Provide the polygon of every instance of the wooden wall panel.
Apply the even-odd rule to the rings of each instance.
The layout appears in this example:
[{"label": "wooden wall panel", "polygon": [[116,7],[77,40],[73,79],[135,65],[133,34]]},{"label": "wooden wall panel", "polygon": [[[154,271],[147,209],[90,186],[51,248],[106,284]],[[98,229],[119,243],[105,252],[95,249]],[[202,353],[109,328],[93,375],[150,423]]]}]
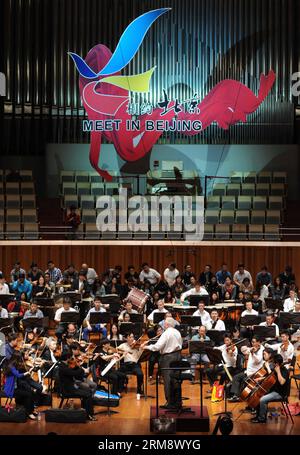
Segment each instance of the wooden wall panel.
[{"label": "wooden wall panel", "polygon": [[259,271],[262,265],[266,265],[274,276],[279,273],[288,264],[292,266],[300,284],[300,248],[288,247],[245,246],[241,247],[231,246],[199,246],[195,247],[181,246],[100,246],[66,245],[30,246],[0,246],[0,268],[5,274],[9,273],[15,260],[20,260],[23,266],[27,270],[34,259],[42,269],[46,268],[48,259],[52,259],[62,270],[72,261],[78,269],[83,261],[94,267],[99,273],[109,267],[119,264],[126,270],[128,265],[132,264],[138,269],[144,260],[160,271],[171,261],[175,261],[180,271],[186,263],[190,263],[195,271],[199,273],[207,262],[211,264],[214,271],[218,270],[222,262],[227,261],[230,271],[235,271],[238,262],[244,262],[246,267],[254,275]]}]

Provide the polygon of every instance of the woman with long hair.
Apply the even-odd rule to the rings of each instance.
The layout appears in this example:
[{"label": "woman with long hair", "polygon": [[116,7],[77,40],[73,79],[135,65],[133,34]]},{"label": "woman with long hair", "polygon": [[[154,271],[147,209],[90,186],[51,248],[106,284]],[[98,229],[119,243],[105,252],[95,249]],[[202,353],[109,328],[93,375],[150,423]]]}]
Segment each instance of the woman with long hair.
[{"label": "woman with long hair", "polygon": [[6,364],[4,368],[4,374],[5,380],[4,389],[5,395],[9,398],[14,398],[17,406],[22,406],[25,408],[27,416],[32,420],[37,420],[37,415],[34,411],[34,394],[32,390],[28,387],[22,387],[21,381],[32,373],[33,367],[28,371],[24,371],[24,365],[21,354],[15,352],[10,359],[6,361]]}]

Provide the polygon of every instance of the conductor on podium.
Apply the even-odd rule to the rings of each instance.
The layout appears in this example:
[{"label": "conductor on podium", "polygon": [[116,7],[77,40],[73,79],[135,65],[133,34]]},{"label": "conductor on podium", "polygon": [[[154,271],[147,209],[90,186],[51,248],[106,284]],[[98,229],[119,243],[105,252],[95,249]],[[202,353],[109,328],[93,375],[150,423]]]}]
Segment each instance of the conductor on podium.
[{"label": "conductor on podium", "polygon": [[162,369],[162,373],[164,381],[164,389],[166,401],[166,404],[162,407],[167,409],[174,407],[171,398],[172,395],[171,390],[171,378],[172,370],[167,370],[172,362],[181,360],[182,340],[180,332],[175,328],[176,322],[173,318],[167,317],[165,321],[165,330],[156,343],[151,345],[142,344],[141,347],[152,351],[160,352],[160,368]]}]

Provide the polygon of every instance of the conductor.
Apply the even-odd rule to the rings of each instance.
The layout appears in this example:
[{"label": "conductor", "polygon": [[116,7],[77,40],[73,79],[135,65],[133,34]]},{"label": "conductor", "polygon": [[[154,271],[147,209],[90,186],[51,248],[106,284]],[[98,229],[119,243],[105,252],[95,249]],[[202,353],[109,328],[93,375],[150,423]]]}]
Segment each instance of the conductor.
[{"label": "conductor", "polygon": [[146,342],[141,345],[141,348],[160,352],[160,362],[159,362],[163,377],[164,381],[164,389],[166,401],[165,405],[161,406],[161,408],[168,409],[173,409],[174,405],[171,398],[172,397],[171,390],[171,378],[172,370],[164,370],[164,368],[169,368],[171,362],[177,361],[181,361],[182,339],[180,332],[175,328],[176,322],[173,318],[167,317],[165,321],[165,327],[166,329],[155,344],[151,345],[146,344]]}]

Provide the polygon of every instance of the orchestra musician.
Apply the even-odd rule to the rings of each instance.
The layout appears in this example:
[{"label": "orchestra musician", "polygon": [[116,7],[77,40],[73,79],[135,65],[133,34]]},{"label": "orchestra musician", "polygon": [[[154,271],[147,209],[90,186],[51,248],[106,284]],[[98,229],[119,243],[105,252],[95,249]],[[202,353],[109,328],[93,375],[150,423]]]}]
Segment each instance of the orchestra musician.
[{"label": "orchestra musician", "polygon": [[220,385],[224,384],[227,374],[224,365],[225,365],[231,375],[234,375],[236,372],[238,349],[232,341],[232,336],[228,333],[224,335],[224,342],[221,346],[217,346],[213,349],[217,349],[221,351],[224,363],[210,368],[206,369],[206,374],[211,388],[219,375],[220,377],[219,381]]},{"label": "orchestra musician", "polygon": [[138,314],[138,311],[132,308],[132,304],[131,301],[127,301],[125,305],[125,309],[121,311],[121,312],[118,319],[121,322],[123,322],[124,315],[125,313],[132,314]]},{"label": "orchestra musician", "polygon": [[284,364],[285,367],[289,370],[291,362],[293,358],[294,354],[294,347],[292,343],[290,341],[290,336],[288,331],[282,331],[281,334],[281,343],[278,343],[270,345],[267,342],[264,346],[272,348],[275,351],[282,356]]},{"label": "orchestra musician", "polygon": [[90,373],[90,367],[84,366],[88,362],[84,355],[84,351],[81,351],[82,348],[78,342],[72,342],[69,347],[71,353],[71,357],[75,359],[81,367],[83,371],[82,377],[74,379],[75,385],[78,389],[82,390],[89,390],[92,392],[93,396],[97,389],[97,383],[87,377]]},{"label": "orchestra musician", "polygon": [[[196,382],[195,381],[195,376],[196,370],[195,366],[201,361],[202,364],[207,364],[209,363],[209,359],[206,353],[194,353],[190,356],[189,360],[192,367],[191,370],[193,377],[192,383]],[[198,333],[194,334],[191,339],[191,341],[194,341],[209,342],[210,340],[206,333],[206,326],[202,325],[198,327]]]},{"label": "orchestra musician", "polygon": [[137,379],[137,400],[141,400],[140,399],[142,392],[143,378],[144,378],[142,370],[139,363],[139,359],[141,355],[141,350],[136,348],[136,341],[133,333],[127,333],[125,336],[126,341],[119,346],[119,350],[124,352],[124,362],[122,366],[120,371],[126,374],[130,373],[136,375]]},{"label": "orchestra musician", "polygon": [[264,349],[258,336],[254,336],[251,342],[252,346],[251,348],[245,347],[241,348],[242,353],[248,358],[246,371],[234,375],[231,387],[229,392],[233,395],[228,401],[234,402],[238,402],[243,383],[246,378],[249,377],[262,367],[263,363],[263,353]]},{"label": "orchestra musician", "polygon": [[211,320],[210,314],[205,310],[205,302],[202,300],[200,300],[198,304],[198,308],[193,314],[193,316],[196,316],[201,317],[201,323],[206,327],[208,327],[209,323]]},{"label": "orchestra musician", "polygon": [[266,423],[267,419],[267,409],[268,403],[277,400],[281,400],[287,396],[289,385],[289,373],[287,369],[283,365],[283,357],[279,354],[275,354],[273,359],[274,365],[274,370],[276,377],[276,382],[269,392],[265,395],[260,398],[260,402],[257,411],[257,416],[250,420],[253,423]]},{"label": "orchestra musician", "polygon": [[14,398],[17,406],[22,406],[25,408],[27,417],[32,420],[37,420],[37,414],[34,410],[34,394],[33,390],[29,387],[22,387],[25,378],[30,376],[30,375],[33,370],[33,366],[29,371],[24,371],[23,361],[19,352],[15,352],[10,357],[6,359],[6,362],[3,371],[5,379],[4,388],[4,392],[7,398]]},{"label": "orchestra musician", "polygon": [[[165,322],[167,318],[173,318],[173,316],[171,312],[167,311],[164,316],[164,319],[161,321],[160,321],[158,325],[164,330],[162,331],[166,330]],[[176,326],[180,325],[178,321],[174,319],[175,323],[175,327]]]},{"label": "orchestra musician", "polygon": [[101,300],[99,297],[95,297],[94,302],[94,307],[91,308],[88,313],[84,321],[85,322],[87,326],[83,329],[83,340],[88,341],[89,335],[91,333],[101,333],[104,339],[107,337],[107,331],[104,324],[94,324],[93,327],[90,323],[90,316],[91,314],[100,313],[106,312],[106,309],[101,306]]},{"label": "orchestra musician", "polygon": [[275,321],[274,315],[272,312],[268,312],[266,315],[266,319],[265,322],[261,322],[259,325],[261,326],[268,327],[274,326],[275,328],[275,336],[278,337],[279,337],[279,328],[277,324],[275,324],[274,319]]},{"label": "orchestra musician", "polygon": [[71,306],[72,303],[69,297],[65,296],[64,297],[63,302],[63,306],[56,311],[55,315],[54,320],[57,324],[57,326],[55,334],[57,337],[59,342],[61,342],[63,333],[64,333],[66,327],[66,323],[61,323],[61,315],[62,313],[71,312],[75,312],[77,311],[73,308]]},{"label": "orchestra musician", "polygon": [[147,319],[150,325],[151,325],[155,324],[153,322],[154,318],[154,314],[159,313],[167,313],[168,311],[165,307],[164,301],[163,300],[159,300],[157,304],[158,307],[152,311],[150,315],[149,315]]},{"label": "orchestra musician", "polygon": [[[118,354],[118,349],[111,347],[109,339],[103,339],[100,343],[100,350],[99,355],[96,360],[94,364],[95,368],[102,372],[109,362],[114,358],[119,360],[121,351],[120,350]],[[102,377],[109,382],[112,386],[111,392],[113,394],[121,396],[121,393],[124,389],[127,382],[127,377],[125,373],[114,367],[113,367]]]},{"label": "orchestra musician", "polygon": [[173,318],[166,318],[165,323],[166,329],[155,344],[150,345],[145,342],[141,345],[142,349],[148,349],[148,350],[160,352],[160,367],[162,370],[162,374],[164,381],[164,390],[165,394],[166,402],[163,408],[168,409],[173,409],[177,405],[171,401],[174,395],[171,389],[171,370],[163,370],[163,368],[168,368],[173,361],[181,361],[182,339],[180,332],[175,328],[175,322]]},{"label": "orchestra musician", "polygon": [[284,312],[290,312],[294,311],[295,305],[298,300],[297,295],[298,294],[294,291],[296,290],[290,290],[289,293],[289,298],[285,299],[283,308]]},{"label": "orchestra musician", "polygon": [[196,282],[195,285],[195,287],[185,292],[181,295],[180,300],[182,303],[191,295],[200,295],[200,296],[204,295],[208,295],[208,293],[204,287],[198,282]]},{"label": "orchestra musician", "polygon": [[207,329],[210,330],[214,330],[225,331],[225,325],[223,320],[219,319],[218,309],[214,308],[211,310],[210,316],[210,320],[207,324]]},{"label": "orchestra musician", "polygon": [[97,420],[94,415],[93,400],[93,391],[89,388],[79,388],[77,383],[82,381],[84,377],[85,371],[72,357],[70,352],[69,354],[62,358],[62,360],[59,364],[59,370],[58,372],[60,385],[62,394],[71,395],[71,396],[81,398],[83,406],[87,413],[88,419],[93,421]]}]

